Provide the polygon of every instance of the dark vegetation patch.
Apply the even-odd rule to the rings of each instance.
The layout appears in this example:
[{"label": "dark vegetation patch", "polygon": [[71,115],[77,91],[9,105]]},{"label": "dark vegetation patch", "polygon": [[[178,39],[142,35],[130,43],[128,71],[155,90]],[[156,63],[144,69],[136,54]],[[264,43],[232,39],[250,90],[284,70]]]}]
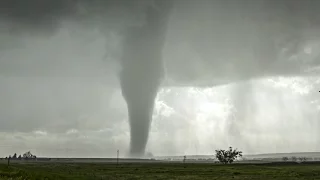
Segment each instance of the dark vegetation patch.
[{"label": "dark vegetation patch", "polygon": [[313,179],[320,179],[320,164],[318,163],[311,164],[303,163],[298,164],[288,163],[251,164],[234,164],[230,165],[214,164],[205,164],[161,163],[140,163],[120,164],[117,166],[116,164],[90,163],[35,163],[26,164],[12,163],[9,168],[5,163],[0,164],[0,180],[42,180],[46,179],[53,180],[65,179],[66,180],[92,180],[96,179],[99,180],[105,179],[112,180],[124,180],[128,179],[137,180],[141,179],[148,180],[161,179],[165,180],[169,179],[173,179],[177,180],[182,179],[192,180],[203,179],[217,179],[221,180],[238,179],[245,179],[260,180],[267,179],[278,180]]}]

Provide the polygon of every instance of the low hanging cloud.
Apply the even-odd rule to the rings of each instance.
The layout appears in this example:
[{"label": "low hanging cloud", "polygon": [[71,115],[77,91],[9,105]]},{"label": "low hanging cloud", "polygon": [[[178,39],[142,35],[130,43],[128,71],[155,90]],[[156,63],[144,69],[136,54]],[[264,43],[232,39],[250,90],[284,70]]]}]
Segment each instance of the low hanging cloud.
[{"label": "low hanging cloud", "polygon": [[[125,106],[120,94],[118,93],[116,97],[117,100],[113,100],[115,95],[116,89],[108,87],[104,83],[93,79],[53,78],[2,78],[0,81],[2,85],[0,89],[2,102],[1,105],[1,131],[10,131],[15,130],[25,132],[35,130],[39,128],[45,128],[49,131],[65,131],[69,128],[77,128],[82,129],[84,128],[95,129],[104,124],[121,119],[125,119],[126,113],[120,114],[112,110],[119,107],[124,108]],[[110,117],[106,118],[106,116],[111,113]]]}]

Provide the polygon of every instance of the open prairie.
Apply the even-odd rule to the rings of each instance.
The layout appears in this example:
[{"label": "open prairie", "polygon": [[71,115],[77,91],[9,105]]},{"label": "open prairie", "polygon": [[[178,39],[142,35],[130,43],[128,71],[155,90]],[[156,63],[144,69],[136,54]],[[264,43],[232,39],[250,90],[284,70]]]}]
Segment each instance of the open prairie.
[{"label": "open prairie", "polygon": [[188,179],[192,180],[203,179],[215,179],[219,180],[244,179],[258,180],[265,179],[279,180],[312,179],[320,179],[320,163],[315,162],[311,163],[294,163],[290,162],[284,163],[279,162],[277,163],[253,164],[241,164],[225,165],[210,163],[184,163],[154,162],[150,163],[146,162],[119,163],[119,166],[115,163],[97,162],[92,163],[78,162],[54,162],[50,161],[46,162],[11,162],[10,166],[8,167],[4,160],[0,165],[0,180],[18,180],[49,179],[56,180],[61,179],[70,180],[74,179],[81,180],[97,179],[120,180],[124,180],[128,179],[135,180],[144,179],[142,180],[151,179],[149,180],[160,179],[166,180],[169,179]]}]

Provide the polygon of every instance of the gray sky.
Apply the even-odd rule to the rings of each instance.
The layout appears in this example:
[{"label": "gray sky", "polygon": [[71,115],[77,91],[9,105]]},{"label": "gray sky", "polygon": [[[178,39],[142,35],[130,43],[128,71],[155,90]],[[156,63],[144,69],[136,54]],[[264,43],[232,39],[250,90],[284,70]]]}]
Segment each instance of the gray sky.
[{"label": "gray sky", "polygon": [[[171,14],[163,53],[166,72],[166,80],[157,97],[147,150],[155,155],[212,154],[215,148],[225,148],[231,145],[239,148],[246,153],[288,152],[299,151],[319,151],[319,109],[318,78],[305,72],[319,63],[319,51],[318,26],[313,20],[318,14],[312,14],[314,5],[302,4],[294,20],[290,16],[290,10],[283,14],[280,4],[272,3],[267,4],[262,0],[237,2],[230,0],[226,3],[217,1],[203,0],[196,4],[191,0],[177,0]],[[120,3],[110,0],[104,5],[79,1],[79,5],[65,4],[66,1],[47,1],[51,3],[36,15],[32,4],[34,0],[30,0],[27,6],[17,6],[6,1],[1,2],[0,7],[7,16],[1,14],[0,23],[0,124],[0,156],[23,152],[30,150],[39,156],[115,156],[118,148],[125,156],[129,146],[129,131],[126,104],[121,95],[118,78],[118,72],[121,66],[118,60],[122,49],[122,33],[127,27],[140,25],[143,21],[142,7],[151,5],[152,1],[137,1],[132,4]],[[278,46],[276,58],[268,49],[268,39],[284,39],[288,37],[301,43],[294,53],[285,54],[293,46],[290,40],[287,44]],[[248,82],[212,87],[217,84],[223,84],[251,78],[255,79]],[[259,50],[266,54],[263,58],[258,58],[253,55]],[[266,21],[265,17],[274,18],[270,15],[276,15],[275,21]],[[284,7],[288,1],[278,0]],[[112,7],[105,11],[102,7],[107,6]],[[196,88],[199,85],[211,88]],[[291,20],[297,28],[292,28]],[[311,14],[305,15],[305,10]]]},{"label": "gray sky", "polygon": [[[319,136],[318,112],[319,104],[311,101],[318,99],[317,89],[305,86],[305,79],[280,79],[275,78],[272,80],[265,80],[254,83],[252,93],[245,104],[249,109],[246,113],[243,107],[242,112],[237,114],[236,121],[231,113],[235,111],[232,103],[235,86],[201,89],[191,88],[166,88],[161,91],[157,99],[148,147],[147,149],[156,155],[205,154],[212,154],[212,149],[224,147],[231,145],[238,147],[248,153],[315,151],[319,150],[318,136]],[[59,82],[47,83],[35,78],[31,84],[29,79],[18,78],[18,80],[10,80],[10,84],[1,79],[1,98],[7,103],[1,103],[1,153],[8,153],[14,151],[20,154],[29,149],[39,155],[62,156],[114,156],[118,147],[124,154],[128,149],[129,137],[126,107],[119,89],[108,88],[101,83],[95,82],[55,79]],[[254,112],[250,111],[255,108]]]}]

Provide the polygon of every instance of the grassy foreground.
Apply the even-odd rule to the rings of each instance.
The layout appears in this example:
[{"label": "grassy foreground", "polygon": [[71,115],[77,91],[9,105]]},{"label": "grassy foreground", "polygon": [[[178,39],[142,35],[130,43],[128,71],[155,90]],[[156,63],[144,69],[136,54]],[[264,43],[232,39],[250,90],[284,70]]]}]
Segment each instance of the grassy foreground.
[{"label": "grassy foreground", "polygon": [[0,180],[17,180],[50,179],[54,180],[63,179],[70,180],[74,179],[81,180],[101,179],[116,180],[122,180],[126,179],[135,180],[141,179],[145,180],[164,179],[162,180],[173,179],[182,179],[186,180],[209,179],[225,180],[244,179],[254,179],[259,180],[263,179],[278,180],[313,179],[311,180],[320,179],[320,164],[276,165],[262,165],[244,164],[226,165],[204,164],[172,164],[168,163],[132,164],[121,164],[118,166],[115,164],[104,164],[100,163],[96,164],[82,163],[33,163],[31,164],[11,164],[10,168],[4,164],[0,164]]}]

